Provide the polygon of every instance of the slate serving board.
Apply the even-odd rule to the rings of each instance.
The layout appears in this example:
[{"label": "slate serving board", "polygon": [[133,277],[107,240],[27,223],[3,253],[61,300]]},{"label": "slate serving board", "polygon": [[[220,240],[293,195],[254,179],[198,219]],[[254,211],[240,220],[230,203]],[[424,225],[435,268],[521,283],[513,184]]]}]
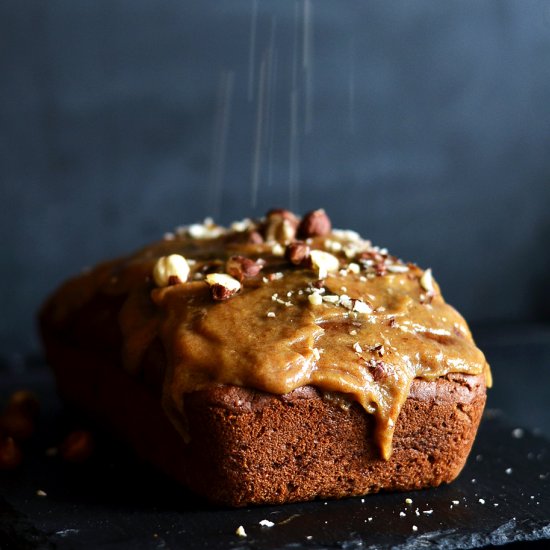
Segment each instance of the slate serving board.
[{"label": "slate serving board", "polygon": [[[410,493],[372,495],[364,498],[232,510],[213,507],[186,492],[111,442],[99,440],[94,457],[84,465],[68,465],[45,455],[45,449],[56,443],[75,421],[60,405],[47,371],[40,369],[27,384],[41,395],[43,410],[39,431],[27,450],[24,464],[15,472],[0,472],[0,548],[147,549],[151,548],[222,549],[282,548],[287,549],[316,548],[471,548],[531,540],[535,546],[550,544],[550,442],[539,434],[512,426],[500,412],[491,410],[486,414],[469,461],[459,479],[450,486]],[[0,384],[0,392],[4,398],[15,386],[5,379]],[[238,537],[234,531],[242,524],[247,537]],[[274,523],[273,527],[262,527],[259,522],[266,519]],[[37,490],[45,491],[46,496],[38,496]],[[17,386],[23,385],[19,376]]]}]

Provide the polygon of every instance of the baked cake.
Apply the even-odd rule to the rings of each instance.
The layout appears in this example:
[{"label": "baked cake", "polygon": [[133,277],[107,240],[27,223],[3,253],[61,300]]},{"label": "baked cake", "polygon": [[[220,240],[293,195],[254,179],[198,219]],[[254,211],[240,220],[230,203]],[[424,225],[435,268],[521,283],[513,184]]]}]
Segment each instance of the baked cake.
[{"label": "baked cake", "polygon": [[45,303],[40,315],[44,345],[62,398],[128,442],[142,458],[148,460],[197,493],[214,502],[232,506],[364,495],[382,490],[412,490],[451,482],[463,468],[477,431],[492,376],[483,354],[475,345],[464,319],[443,299],[431,272],[400,260],[351,231],[333,229],[326,213],[319,209],[299,218],[289,211],[277,209],[258,220],[247,219],[223,229],[210,220],[178,229],[157,242],[123,259],[107,262],[68,281]]}]

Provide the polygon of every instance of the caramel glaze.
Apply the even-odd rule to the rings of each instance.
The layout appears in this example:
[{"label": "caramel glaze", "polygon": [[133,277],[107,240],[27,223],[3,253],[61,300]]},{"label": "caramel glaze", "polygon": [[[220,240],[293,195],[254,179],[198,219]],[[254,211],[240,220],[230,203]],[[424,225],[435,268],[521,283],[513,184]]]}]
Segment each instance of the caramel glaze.
[{"label": "caramel glaze", "polygon": [[[414,377],[434,380],[449,373],[485,374],[487,385],[491,384],[490,370],[483,354],[475,345],[468,327],[463,318],[443,300],[437,283],[428,294],[420,282],[424,271],[412,264],[405,264],[348,232],[337,232],[307,240],[312,249],[330,249],[344,270],[352,261],[361,267],[329,274],[323,282],[324,296],[345,294],[368,304],[373,312],[359,313],[329,301],[314,306],[308,298],[319,275],[313,268],[295,266],[273,251],[273,242],[253,244],[246,239],[255,225],[244,231],[226,230],[213,238],[194,238],[186,231],[150,246],[127,258],[104,264],[66,284],[62,291],[63,300],[55,300],[55,312],[60,322],[70,319],[71,314],[98,294],[124,297],[119,319],[123,342],[123,364],[130,373],[139,374],[147,350],[159,337],[164,347],[167,363],[162,386],[163,406],[176,427],[186,436],[183,400],[186,393],[221,384],[249,387],[275,394],[284,394],[302,386],[314,386],[344,404],[354,400],[376,418],[376,440],[385,459],[390,457],[393,429]],[[258,275],[243,280],[241,291],[225,301],[213,301],[208,285],[201,278],[205,272],[224,271],[225,260],[236,254],[267,262]],[[156,258],[175,253],[193,261],[188,282],[160,288],[155,287],[151,275]],[[372,262],[356,260],[366,253],[388,265],[400,266],[394,272],[372,268]]]}]

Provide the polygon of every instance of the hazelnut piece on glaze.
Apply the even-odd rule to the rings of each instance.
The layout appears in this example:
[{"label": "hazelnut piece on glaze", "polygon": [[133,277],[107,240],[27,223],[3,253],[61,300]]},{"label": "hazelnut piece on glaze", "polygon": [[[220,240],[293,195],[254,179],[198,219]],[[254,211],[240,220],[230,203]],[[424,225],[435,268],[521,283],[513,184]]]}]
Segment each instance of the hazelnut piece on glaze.
[{"label": "hazelnut piece on glaze", "polygon": [[241,288],[241,285],[239,281],[230,275],[225,273],[213,273],[206,275],[205,280],[210,287],[211,293],[214,300],[219,301],[223,301],[228,299],[238,292]]},{"label": "hazelnut piece on glaze", "polygon": [[267,213],[266,218],[264,235],[267,242],[277,242],[285,245],[291,242],[295,239],[299,220],[292,212],[284,209],[272,209]]},{"label": "hazelnut piece on glaze", "polygon": [[327,236],[331,231],[332,227],[331,222],[324,209],[319,209],[307,213],[302,219],[298,227],[297,234],[298,238],[304,239],[319,236]]},{"label": "hazelnut piece on glaze", "polygon": [[325,279],[329,272],[335,272],[339,270],[340,265],[339,261],[337,257],[327,252],[320,250],[311,250],[310,255],[311,261],[313,268],[318,269],[319,279]]},{"label": "hazelnut piece on glaze", "polygon": [[291,263],[295,265],[299,265],[305,262],[309,259],[310,255],[310,248],[305,242],[301,241],[296,241],[287,245],[285,252],[285,258]]},{"label": "hazelnut piece on glaze", "polygon": [[186,282],[188,278],[190,270],[189,264],[185,258],[178,254],[170,254],[172,255],[159,257],[153,269],[153,277],[155,282],[158,287],[165,287],[173,284]]},{"label": "hazelnut piece on glaze", "polygon": [[260,272],[264,265],[264,263],[261,259],[256,261],[239,255],[236,255],[229,258],[226,263],[226,270],[229,275],[242,282],[243,278],[248,278],[256,276]]}]

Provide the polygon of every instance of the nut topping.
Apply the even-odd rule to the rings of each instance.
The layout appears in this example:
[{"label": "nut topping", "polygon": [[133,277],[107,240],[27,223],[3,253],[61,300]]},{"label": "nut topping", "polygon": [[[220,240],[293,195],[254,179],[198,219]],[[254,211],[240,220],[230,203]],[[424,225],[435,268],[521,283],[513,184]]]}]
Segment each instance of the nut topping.
[{"label": "nut topping", "polygon": [[249,258],[243,256],[237,255],[229,258],[226,264],[226,269],[227,273],[242,283],[243,278],[248,278],[256,276],[260,272],[263,267],[265,262],[261,260],[255,261]]},{"label": "nut topping", "polygon": [[251,231],[248,236],[248,243],[253,244],[261,244],[265,241],[264,240],[261,234],[257,231]]},{"label": "nut topping", "polygon": [[371,360],[371,372],[373,377],[375,381],[379,381],[385,379],[389,374],[389,370],[387,366],[384,362],[380,361]]},{"label": "nut topping", "polygon": [[241,285],[239,281],[230,275],[223,273],[213,273],[206,275],[205,280],[209,286],[214,300],[221,301],[228,299],[235,294],[241,289]]},{"label": "nut topping", "polygon": [[[155,282],[158,287],[165,287],[176,282],[186,282],[188,278],[190,270],[189,264],[185,258],[178,254],[173,254],[168,256],[163,256],[158,259],[153,270],[153,277]],[[171,277],[177,277],[178,281],[175,279],[171,279]]]},{"label": "nut topping", "polygon": [[321,294],[319,292],[315,292],[309,295],[308,296],[308,300],[311,305],[318,306],[322,304],[323,302]]},{"label": "nut topping", "polygon": [[433,295],[435,291],[433,284],[432,269],[431,271],[431,268],[424,271],[424,272],[420,279],[420,283],[421,287],[429,293]]},{"label": "nut topping", "polygon": [[319,279],[324,279],[329,272],[337,272],[340,266],[338,258],[327,252],[319,250],[311,250],[310,255],[311,261],[314,268],[318,269],[319,275]]},{"label": "nut topping", "polygon": [[310,249],[308,245],[302,241],[295,241],[287,246],[285,253],[285,258],[291,263],[295,265],[299,265],[303,263],[309,259],[310,253]]},{"label": "nut topping", "polygon": [[298,218],[290,211],[282,209],[273,209],[268,212],[266,217],[265,234],[265,240],[268,242],[276,242],[284,244],[287,244],[293,241],[296,235],[296,231],[298,226]]},{"label": "nut topping", "polygon": [[312,237],[328,235],[331,231],[331,221],[323,209],[319,209],[310,212],[304,216],[298,227],[297,233],[298,237],[304,239]]}]

